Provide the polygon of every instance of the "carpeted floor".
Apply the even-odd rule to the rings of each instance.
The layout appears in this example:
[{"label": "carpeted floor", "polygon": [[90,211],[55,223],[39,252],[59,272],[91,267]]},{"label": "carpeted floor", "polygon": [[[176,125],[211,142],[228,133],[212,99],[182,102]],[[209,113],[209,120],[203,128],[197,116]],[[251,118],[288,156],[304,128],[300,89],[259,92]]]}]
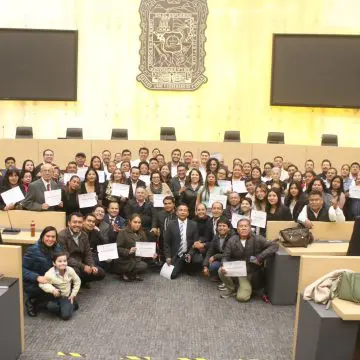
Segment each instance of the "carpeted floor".
[{"label": "carpeted floor", "polygon": [[69,322],[65,322],[43,311],[35,318],[25,317],[25,351],[19,360],[54,360],[75,358],[58,355],[58,352],[68,353],[72,352],[81,354],[88,360],[115,360],[130,356],[149,357],[153,360],[174,360],[180,358],[203,358],[209,360],[290,360],[291,354],[295,306],[273,306],[262,302],[259,297],[246,304],[237,303],[234,298],[220,299],[216,285],[203,277],[191,277],[184,275],[172,281],[162,278],[157,274],[145,274],[145,281],[133,283],[121,283],[115,275],[109,275],[104,281],[92,284],[89,290],[82,289],[78,299],[80,308]]}]

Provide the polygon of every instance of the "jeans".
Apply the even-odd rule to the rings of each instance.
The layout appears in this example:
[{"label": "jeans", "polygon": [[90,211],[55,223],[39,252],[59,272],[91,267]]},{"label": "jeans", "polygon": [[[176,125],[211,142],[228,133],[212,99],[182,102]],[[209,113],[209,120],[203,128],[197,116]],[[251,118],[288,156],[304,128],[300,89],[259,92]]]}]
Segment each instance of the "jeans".
[{"label": "jeans", "polygon": [[55,298],[54,300],[50,300],[47,305],[48,310],[53,313],[60,316],[63,320],[68,320],[70,319],[72,315],[74,310],[74,306],[67,297],[61,297],[59,298]]},{"label": "jeans", "polygon": [[216,261],[214,261],[210,264],[209,265],[208,270],[209,268],[209,272],[213,275],[217,275],[218,273],[218,269],[220,268],[221,264],[221,262],[214,260]]}]

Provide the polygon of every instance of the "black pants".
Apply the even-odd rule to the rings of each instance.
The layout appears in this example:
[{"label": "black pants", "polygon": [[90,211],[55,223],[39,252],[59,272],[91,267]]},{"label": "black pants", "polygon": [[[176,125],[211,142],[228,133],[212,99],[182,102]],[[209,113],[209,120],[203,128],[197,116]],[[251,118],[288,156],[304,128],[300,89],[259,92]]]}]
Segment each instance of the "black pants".
[{"label": "black pants", "polygon": [[60,316],[63,320],[67,320],[71,318],[72,315],[74,310],[74,306],[67,297],[59,297],[61,298],[56,298],[48,302],[47,307],[49,311],[55,314]]},{"label": "black pants", "polygon": [[98,271],[97,272],[95,275],[94,273],[88,274],[81,269],[77,267],[73,267],[73,268],[77,274],[81,279],[82,282],[101,281],[105,276],[105,272],[102,268],[97,266]]},{"label": "black pants", "polygon": [[191,257],[191,262],[189,263],[188,264],[185,260],[185,256],[180,256],[182,257],[177,256],[172,260],[172,264],[174,267],[171,277],[173,279],[174,279],[183,271],[187,272],[188,273],[193,274],[200,270],[202,267],[203,259],[201,255],[202,254],[196,253]]}]

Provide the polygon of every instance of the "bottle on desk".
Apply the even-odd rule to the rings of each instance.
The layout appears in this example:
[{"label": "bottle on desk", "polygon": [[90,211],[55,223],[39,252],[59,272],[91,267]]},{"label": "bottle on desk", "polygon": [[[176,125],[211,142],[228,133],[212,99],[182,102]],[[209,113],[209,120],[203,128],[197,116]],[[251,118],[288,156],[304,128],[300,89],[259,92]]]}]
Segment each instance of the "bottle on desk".
[{"label": "bottle on desk", "polygon": [[36,231],[35,226],[35,222],[33,221],[31,221],[30,227],[31,237],[35,237],[35,233]]}]

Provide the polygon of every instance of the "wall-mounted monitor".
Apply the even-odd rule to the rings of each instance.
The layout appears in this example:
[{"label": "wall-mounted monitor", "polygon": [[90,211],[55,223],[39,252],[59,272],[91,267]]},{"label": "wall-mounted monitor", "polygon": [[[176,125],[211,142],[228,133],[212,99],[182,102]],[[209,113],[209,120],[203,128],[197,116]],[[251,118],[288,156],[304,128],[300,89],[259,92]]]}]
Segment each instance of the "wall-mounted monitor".
[{"label": "wall-mounted monitor", "polygon": [[77,101],[77,69],[78,47],[78,32],[73,30],[21,29],[4,28],[0,30],[0,100]]},{"label": "wall-mounted monitor", "polygon": [[271,95],[271,105],[286,106],[327,107],[338,108],[360,108],[360,35],[328,35],[306,34],[273,34],[273,41]]}]

